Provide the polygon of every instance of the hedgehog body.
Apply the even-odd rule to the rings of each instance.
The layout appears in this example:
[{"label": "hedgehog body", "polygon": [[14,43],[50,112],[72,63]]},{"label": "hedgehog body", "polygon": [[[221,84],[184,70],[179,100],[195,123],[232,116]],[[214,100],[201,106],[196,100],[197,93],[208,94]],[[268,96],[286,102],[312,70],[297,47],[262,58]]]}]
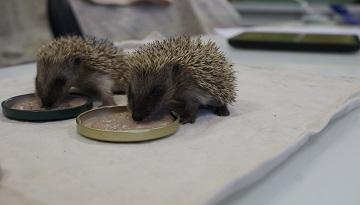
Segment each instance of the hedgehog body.
[{"label": "hedgehog body", "polygon": [[112,91],[121,92],[125,92],[128,86],[129,72],[124,61],[124,53],[116,48],[112,42],[102,39],[97,39],[93,37],[67,36],[63,36],[39,47],[36,52],[37,72],[35,83],[36,93],[45,107],[50,107],[63,98],[68,93],[70,88],[73,87],[90,91],[95,91],[101,98],[103,105],[114,105],[115,103],[112,95]]},{"label": "hedgehog body", "polygon": [[157,41],[137,50],[128,57],[127,61],[130,71],[130,77],[128,95],[128,107],[132,112],[132,116],[135,121],[142,121],[153,116],[161,115],[169,110],[174,110],[180,114],[182,123],[194,123],[196,118],[199,107],[209,107],[214,108],[214,112],[221,116],[226,116],[230,114],[227,105],[235,102],[236,95],[235,90],[236,85],[234,72],[231,64],[225,56],[213,42],[204,43],[200,38],[193,40],[188,36],[181,36],[183,37],[174,38],[161,41]]}]

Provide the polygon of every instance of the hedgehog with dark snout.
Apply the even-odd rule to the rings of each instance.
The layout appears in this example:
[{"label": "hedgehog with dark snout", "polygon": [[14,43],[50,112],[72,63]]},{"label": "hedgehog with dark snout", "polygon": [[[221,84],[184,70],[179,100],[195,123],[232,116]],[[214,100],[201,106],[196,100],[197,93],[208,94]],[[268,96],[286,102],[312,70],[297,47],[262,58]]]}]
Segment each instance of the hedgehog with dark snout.
[{"label": "hedgehog with dark snout", "polygon": [[214,113],[220,116],[228,116],[230,113],[227,106],[235,102],[236,94],[235,90],[236,84],[235,74],[232,65],[227,59],[222,51],[221,52],[214,42],[209,41],[205,43],[199,38],[193,41],[188,35],[175,38],[153,42],[129,54],[126,61],[129,66],[130,72],[130,77],[129,86],[127,94],[128,98],[128,107],[132,114],[133,121],[144,121],[158,117],[171,110],[176,111],[180,116],[181,123],[194,123],[196,118],[199,107],[214,108]]},{"label": "hedgehog with dark snout", "polygon": [[94,92],[98,94],[102,101],[102,105],[116,105],[113,96],[113,92],[121,93],[125,93],[127,89],[129,77],[129,71],[124,61],[125,54],[114,46],[112,42],[104,39],[96,39],[95,37],[85,36],[82,37],[69,35],[57,38],[50,42],[39,47],[36,52],[37,72],[35,83],[36,94],[44,107],[48,108],[53,106],[69,93],[70,88],[74,87],[83,90]]}]

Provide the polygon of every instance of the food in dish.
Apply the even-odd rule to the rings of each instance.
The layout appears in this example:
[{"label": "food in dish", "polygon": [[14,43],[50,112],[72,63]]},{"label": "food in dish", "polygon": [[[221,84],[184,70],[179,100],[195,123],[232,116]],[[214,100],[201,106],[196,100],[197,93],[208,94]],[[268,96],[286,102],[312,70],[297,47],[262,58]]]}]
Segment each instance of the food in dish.
[{"label": "food in dish", "polygon": [[150,129],[165,126],[174,122],[174,118],[171,114],[165,115],[161,118],[159,120],[155,120],[146,122],[141,122],[141,123],[133,121],[130,112],[118,112],[120,113],[115,113],[105,116],[99,118],[91,124],[91,128],[99,129],[103,130],[124,131],[131,130],[146,129]]},{"label": "food in dish", "polygon": [[36,99],[35,96],[33,99],[29,99],[15,103],[12,107],[13,109],[22,110],[58,110],[70,108],[79,106],[85,104],[87,101],[87,99],[82,98],[66,97],[59,103],[54,106],[50,108],[46,108],[41,105]]}]

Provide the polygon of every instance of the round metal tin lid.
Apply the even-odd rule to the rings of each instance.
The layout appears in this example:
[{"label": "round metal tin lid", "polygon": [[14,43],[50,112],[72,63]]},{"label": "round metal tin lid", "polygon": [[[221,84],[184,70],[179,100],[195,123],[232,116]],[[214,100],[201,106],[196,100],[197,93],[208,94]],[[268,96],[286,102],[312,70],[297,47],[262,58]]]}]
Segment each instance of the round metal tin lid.
[{"label": "round metal tin lid", "polygon": [[174,119],[174,121],[169,124],[162,126],[154,128],[149,128],[121,131],[123,130],[109,130],[92,128],[91,126],[95,121],[103,116],[114,114],[116,113],[127,112],[127,106],[109,106],[107,107],[102,107],[87,111],[81,114],[76,118],[77,128],[78,133],[86,137],[94,139],[103,141],[120,142],[135,142],[151,140],[161,138],[169,135],[174,133],[178,130],[180,123],[180,118],[175,112],[171,112],[171,114]]},{"label": "round metal tin lid", "polygon": [[11,119],[19,120],[24,121],[50,121],[67,119],[76,117],[81,113],[88,110],[92,108],[93,104],[93,99],[90,97],[82,94],[74,93],[69,93],[66,97],[75,99],[76,98],[81,98],[85,100],[85,103],[81,104],[82,105],[62,109],[54,110],[22,110],[14,108],[17,103],[22,102],[30,101],[35,99],[35,93],[20,95],[8,99],[2,102],[2,109],[3,115]]}]

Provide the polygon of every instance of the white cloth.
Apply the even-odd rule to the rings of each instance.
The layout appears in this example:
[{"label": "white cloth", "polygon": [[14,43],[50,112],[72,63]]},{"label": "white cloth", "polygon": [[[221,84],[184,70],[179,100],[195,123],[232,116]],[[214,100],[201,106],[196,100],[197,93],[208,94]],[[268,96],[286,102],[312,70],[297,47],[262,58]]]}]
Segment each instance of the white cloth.
[{"label": "white cloth", "polygon": [[[249,185],[262,177],[305,143],[310,136],[322,130],[332,119],[347,113],[360,106],[360,80],[355,78],[323,76],[298,72],[251,67],[235,65],[238,82],[238,98],[234,105],[229,107],[231,114],[227,117],[220,117],[207,110],[200,111],[196,123],[182,125],[177,133],[169,137],[154,141],[138,143],[106,143],[84,138],[77,133],[74,119],[62,121],[41,123],[23,122],[8,119],[1,115],[0,156],[2,175],[0,182],[0,204],[21,204],[64,205],[87,204],[158,205],[162,204],[185,205],[214,204],[233,191]],[[34,91],[33,76],[22,78],[0,81],[0,99],[4,100],[10,97]],[[127,104],[124,96],[116,98],[119,104]]]}]

